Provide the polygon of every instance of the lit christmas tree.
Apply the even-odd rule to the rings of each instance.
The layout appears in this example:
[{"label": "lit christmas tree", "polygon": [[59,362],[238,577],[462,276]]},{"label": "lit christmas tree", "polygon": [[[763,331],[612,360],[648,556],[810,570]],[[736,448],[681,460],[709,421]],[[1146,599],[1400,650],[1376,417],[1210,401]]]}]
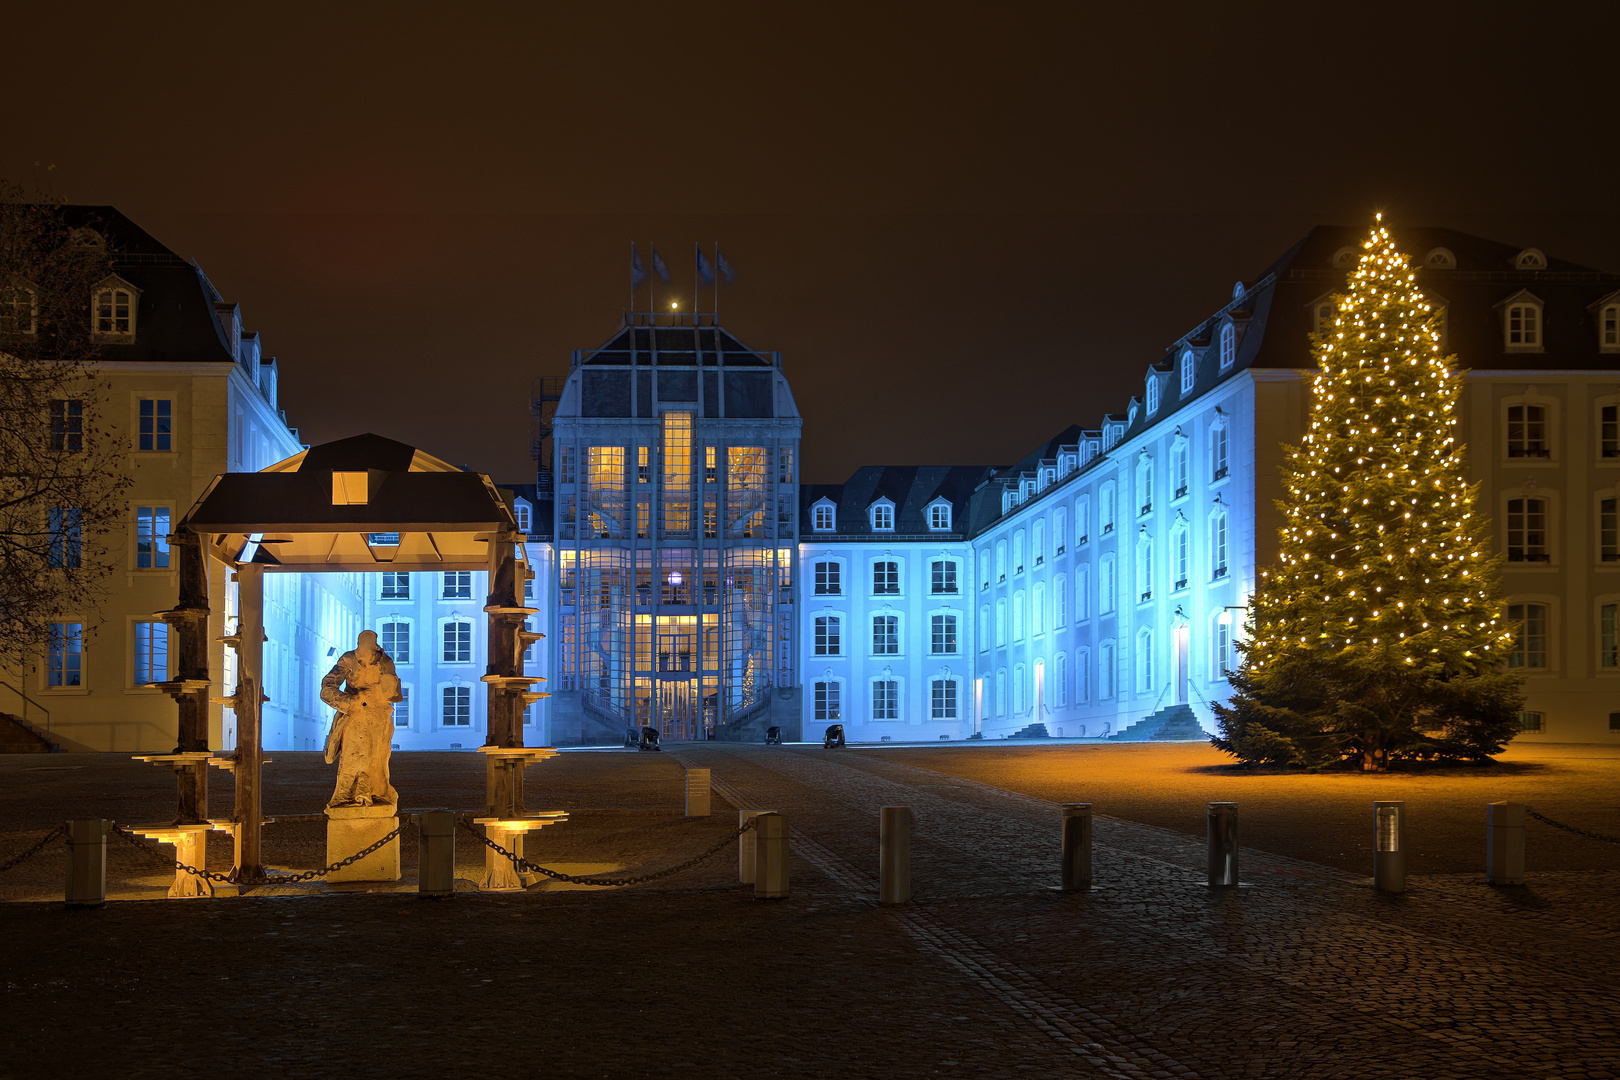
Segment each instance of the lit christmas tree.
[{"label": "lit christmas tree", "polygon": [[1260,572],[1232,702],[1215,708],[1223,732],[1212,743],[1248,763],[1318,765],[1359,756],[1367,770],[1381,770],[1394,758],[1430,757],[1482,759],[1499,752],[1512,735],[1522,702],[1521,677],[1506,666],[1517,628],[1504,619],[1499,580],[1500,557],[1489,552],[1489,522],[1475,511],[1476,489],[1467,481],[1464,450],[1454,439],[1462,376],[1453,357],[1442,356],[1430,306],[1379,217],[1330,327],[1312,337],[1315,361],[1309,428],[1301,447],[1285,447],[1279,561]]}]

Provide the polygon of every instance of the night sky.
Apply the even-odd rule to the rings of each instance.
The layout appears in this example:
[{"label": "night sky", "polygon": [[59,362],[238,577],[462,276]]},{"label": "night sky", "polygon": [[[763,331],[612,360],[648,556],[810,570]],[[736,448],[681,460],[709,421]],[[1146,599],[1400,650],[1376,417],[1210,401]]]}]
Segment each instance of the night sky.
[{"label": "night sky", "polygon": [[1006,464],[1061,427],[1121,408],[1166,347],[1316,224],[1363,224],[1379,209],[1395,224],[1447,225],[1611,271],[1620,269],[1620,132],[1614,81],[1615,5],[1344,4],[1056,5],[265,5],[249,16],[224,5],[124,4],[8,12],[2,23],[0,176],[81,202],[114,204],[182,255],[195,257],[282,364],[282,405],[307,442],[374,430],[513,483],[529,479],[527,397],[533,377],[565,374],[570,350],[604,342],[627,306],[628,241],[658,244],[683,299],[691,296],[693,241],[718,242],[740,277],[720,294],[722,322],[753,347],[781,350],[805,421],[804,480],[836,483],[859,464]]}]

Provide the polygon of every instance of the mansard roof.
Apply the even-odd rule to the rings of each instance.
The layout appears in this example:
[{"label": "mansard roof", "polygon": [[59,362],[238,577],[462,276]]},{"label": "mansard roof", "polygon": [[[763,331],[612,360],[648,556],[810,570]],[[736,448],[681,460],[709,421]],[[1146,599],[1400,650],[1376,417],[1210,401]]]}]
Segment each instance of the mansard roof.
[{"label": "mansard roof", "polygon": [[[842,484],[807,484],[800,487],[801,537],[805,542],[832,539],[927,537],[958,537],[963,534],[969,501],[975,488],[996,471],[988,466],[862,466]],[[953,530],[947,534],[928,529],[926,509],[941,497],[952,504]],[[886,497],[896,508],[895,530],[872,531],[868,510],[872,504]],[[812,528],[811,508],[825,497],[837,506],[835,533],[818,532]]]}]

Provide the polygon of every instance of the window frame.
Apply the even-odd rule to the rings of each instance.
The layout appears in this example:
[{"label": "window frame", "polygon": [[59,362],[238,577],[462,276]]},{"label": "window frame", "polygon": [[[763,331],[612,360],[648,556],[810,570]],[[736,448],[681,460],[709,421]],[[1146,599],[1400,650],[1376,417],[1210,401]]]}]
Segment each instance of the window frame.
[{"label": "window frame", "polygon": [[842,649],[842,630],[843,612],[824,612],[813,615],[811,630],[811,642],[814,656],[836,657],[845,655]]},{"label": "window frame", "polygon": [[[380,619],[376,626],[378,645],[396,665],[409,665],[414,663],[414,619],[404,614],[389,612]],[[391,650],[385,642],[385,628],[404,627],[405,648],[403,657],[397,654],[398,642],[398,630],[394,631],[392,635],[395,648]]]},{"label": "window frame", "polygon": [[1196,367],[1195,354],[1191,348],[1184,348],[1180,355],[1178,364],[1179,376],[1179,393],[1184,397],[1192,391],[1196,382]]},{"label": "window frame", "polygon": [[[1509,564],[1519,569],[1534,565],[1557,566],[1557,507],[1553,492],[1537,488],[1532,492],[1513,490],[1502,493],[1503,526],[1501,533]],[[1541,503],[1539,529],[1533,529],[1529,517],[1532,503]],[[1514,504],[1519,502],[1526,504],[1517,512],[1526,519],[1515,530],[1514,521]],[[1531,545],[1528,540],[1539,532],[1541,539],[1540,545]],[[1515,532],[1522,533],[1522,538],[1517,546],[1513,543]]]},{"label": "window frame", "polygon": [[895,504],[886,497],[875,500],[868,508],[868,518],[871,530],[875,532],[886,532],[891,533],[896,531],[896,523]]},{"label": "window frame", "polygon": [[842,713],[844,678],[826,675],[812,681],[811,692],[811,709],[813,722],[828,723],[844,723]]},{"label": "window frame", "polygon": [[[1532,617],[1532,608],[1541,608],[1540,665],[1530,665],[1529,660],[1536,654],[1527,649],[1525,635],[1528,626],[1520,626],[1509,650],[1508,669],[1533,674],[1551,673],[1557,670],[1555,646],[1556,625],[1554,603],[1550,597],[1533,595],[1509,598],[1506,608],[1508,623],[1529,623]],[[1523,609],[1522,613],[1515,615],[1515,609]]]},{"label": "window frame", "polygon": [[[134,516],[130,565],[133,572],[144,574],[158,573],[167,574],[177,570],[168,538],[174,526],[174,503],[161,500],[137,500],[132,503]],[[150,534],[143,534],[147,516],[146,511],[152,511]],[[142,551],[143,535],[146,535],[152,549],[144,555]],[[164,523],[162,535],[158,535],[158,514],[161,510]],[[142,565],[143,557],[149,560],[149,565]]]},{"label": "window frame", "polygon": [[[929,595],[938,596],[954,596],[961,595],[960,583],[962,576],[961,558],[951,556],[934,556],[929,558]],[[943,588],[941,584],[948,584],[951,588]],[[943,574],[938,571],[942,567],[946,569]]]},{"label": "window frame", "polygon": [[[961,699],[960,680],[952,675],[947,674],[931,677],[929,685],[929,717],[932,722],[951,722],[960,720],[960,705]],[[946,706],[948,712],[942,707],[941,700],[942,696],[949,698]],[[948,693],[942,694],[947,689]]]},{"label": "window frame", "polygon": [[825,596],[844,596],[842,589],[843,572],[845,560],[833,557],[818,557],[812,564],[811,580],[812,586],[812,595]]},{"label": "window frame", "polygon": [[[929,656],[959,656],[964,655],[962,647],[962,625],[961,612],[954,609],[936,609],[928,612],[930,633],[929,646]],[[945,634],[951,647],[947,649],[940,649],[942,621],[946,623]]]},{"label": "window frame", "polygon": [[[903,616],[898,612],[890,610],[882,610],[871,613],[868,620],[870,634],[868,640],[868,657],[897,657],[903,655]],[[884,634],[880,636],[879,620],[892,623],[892,627],[885,630]],[[893,647],[885,651],[879,650],[884,643]],[[886,636],[888,641],[882,640]]]},{"label": "window frame", "polygon": [[[868,558],[868,583],[870,596],[897,597],[904,595],[904,581],[905,573],[904,560],[900,557],[889,555],[881,555]],[[886,580],[880,580],[880,567],[891,566],[892,570],[881,572]]]},{"label": "window frame", "polygon": [[[869,720],[876,723],[904,722],[903,709],[903,694],[900,677],[889,673],[882,673],[868,678],[868,694]],[[891,715],[880,715],[879,700],[880,687],[883,687],[882,693],[886,699],[884,703]]]},{"label": "window frame", "polygon": [[836,505],[829,499],[823,498],[811,505],[811,531],[819,533],[831,533],[836,531]]},{"label": "window frame", "polygon": [[[476,720],[474,698],[470,684],[448,681],[439,684],[439,707],[436,713],[436,728],[440,730],[471,731]],[[447,720],[447,710],[451,705],[450,696],[453,692],[458,697],[465,695],[466,722]],[[459,711],[464,706],[458,701],[454,707]]]},{"label": "window frame", "polygon": [[[174,672],[175,648],[175,636],[172,627],[164,621],[132,616],[129,620],[128,649],[129,666],[127,688],[132,690],[153,691],[158,689],[155,684],[172,680]],[[141,649],[144,636],[148,649],[148,655],[145,661],[146,674],[151,674],[156,659],[155,652],[151,648],[157,632],[156,628],[160,628],[163,636],[162,655],[162,679],[143,680],[143,662]]]},{"label": "window frame", "polygon": [[[175,414],[173,397],[151,397],[137,393],[135,404],[135,429],[134,452],[141,454],[168,454],[174,452]],[[150,417],[146,414],[150,405]]]},{"label": "window frame", "polygon": [[[469,665],[476,662],[477,656],[475,637],[473,630],[473,620],[465,616],[451,615],[438,620],[438,663],[443,664]],[[450,649],[449,629],[452,625],[467,626],[466,659],[461,659],[459,655],[453,657],[447,655]]]},{"label": "window frame", "polygon": [[1219,332],[1219,371],[1225,372],[1231,369],[1235,364],[1236,350],[1236,327],[1229,321],[1223,324]]}]

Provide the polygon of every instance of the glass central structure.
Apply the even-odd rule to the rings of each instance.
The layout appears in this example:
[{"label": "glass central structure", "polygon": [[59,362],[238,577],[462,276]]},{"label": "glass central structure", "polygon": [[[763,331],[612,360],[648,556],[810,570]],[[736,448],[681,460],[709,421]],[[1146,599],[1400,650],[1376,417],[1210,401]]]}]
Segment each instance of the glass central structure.
[{"label": "glass central structure", "polygon": [[616,738],[628,727],[653,726],[668,739],[738,738],[798,712],[793,656],[799,416],[776,354],[750,349],[705,315],[636,315],[602,348],[576,352],[551,426],[559,588],[555,624],[559,650],[553,685],[553,728],[568,736],[576,722],[582,743]]}]

